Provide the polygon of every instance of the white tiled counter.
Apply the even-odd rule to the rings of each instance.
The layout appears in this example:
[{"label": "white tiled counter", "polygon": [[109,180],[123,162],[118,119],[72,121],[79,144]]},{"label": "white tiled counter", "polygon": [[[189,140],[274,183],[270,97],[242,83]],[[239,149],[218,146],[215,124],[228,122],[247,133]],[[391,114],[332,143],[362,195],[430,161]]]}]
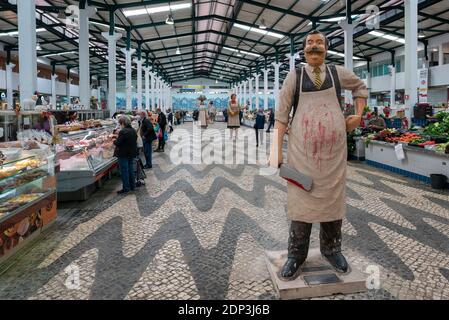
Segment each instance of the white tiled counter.
[{"label": "white tiled counter", "polygon": [[395,144],[386,142],[376,141],[371,141],[365,149],[365,159],[367,163],[376,167],[398,173],[430,184],[430,174],[442,174],[449,177],[449,155],[437,153],[423,148],[411,147],[404,145],[403,146],[405,157],[403,160],[398,160],[394,149]]}]

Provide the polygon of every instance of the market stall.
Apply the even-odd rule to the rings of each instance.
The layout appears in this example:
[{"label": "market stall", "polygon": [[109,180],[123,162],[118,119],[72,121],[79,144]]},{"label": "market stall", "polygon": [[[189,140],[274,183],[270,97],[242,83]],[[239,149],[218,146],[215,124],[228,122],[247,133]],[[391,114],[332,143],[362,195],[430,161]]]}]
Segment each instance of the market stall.
[{"label": "market stall", "polygon": [[117,160],[114,156],[114,146],[113,144],[115,124],[112,122],[103,122],[102,126],[85,129],[82,129],[81,124],[75,124],[58,126],[61,138],[56,147],[56,153],[57,161],[60,166],[60,171],[57,177],[57,181],[58,201],[86,200],[89,196],[96,188],[100,187],[103,181],[111,177],[113,172],[117,167]]},{"label": "market stall", "polygon": [[48,147],[34,142],[15,141],[0,144],[0,262],[5,260],[24,245],[37,236],[55,220],[57,214],[56,195],[56,185],[54,155]]},{"label": "market stall", "polygon": [[432,178],[438,175],[440,178],[449,176],[449,113],[445,112],[439,112],[435,117],[436,120],[424,128],[412,128],[408,130],[385,129],[377,133],[373,133],[363,136],[363,140],[365,144],[365,159],[368,164],[395,172],[428,183],[432,183]]}]

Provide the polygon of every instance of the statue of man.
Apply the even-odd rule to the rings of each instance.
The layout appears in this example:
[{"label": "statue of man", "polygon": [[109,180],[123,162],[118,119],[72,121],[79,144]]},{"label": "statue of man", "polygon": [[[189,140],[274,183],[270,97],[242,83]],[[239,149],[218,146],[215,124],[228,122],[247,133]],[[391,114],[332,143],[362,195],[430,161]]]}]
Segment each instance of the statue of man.
[{"label": "statue of man", "polygon": [[[281,271],[281,277],[285,280],[293,280],[298,276],[300,267],[307,259],[312,223],[320,223],[320,250],[322,255],[333,267],[338,272],[344,273],[348,271],[348,264],[341,251],[341,234],[342,220],[346,213],[346,189],[347,145],[346,133],[352,131],[359,126],[367,98],[368,93],[365,85],[352,71],[340,66],[328,65],[324,63],[329,43],[325,35],[318,31],[311,31],[304,40],[304,52],[307,64],[299,69],[290,72],[285,79],[279,98],[279,106],[275,116],[275,133],[277,129],[277,140],[272,146],[269,163],[273,167],[277,167],[283,162],[282,147],[284,136],[289,125],[289,116],[293,107],[293,115],[288,132],[287,164],[292,168],[313,178],[313,185],[311,191],[306,191],[291,183],[288,184],[287,206],[288,214],[291,223],[288,244],[288,258]],[[356,114],[345,118],[340,107],[341,89],[353,91]]]}]

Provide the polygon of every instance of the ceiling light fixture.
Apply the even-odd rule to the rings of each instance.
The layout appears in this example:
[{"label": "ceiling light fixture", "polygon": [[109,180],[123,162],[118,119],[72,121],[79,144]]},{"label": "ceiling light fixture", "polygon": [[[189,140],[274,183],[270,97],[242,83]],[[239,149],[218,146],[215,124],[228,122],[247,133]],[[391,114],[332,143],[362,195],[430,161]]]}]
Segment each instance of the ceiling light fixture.
[{"label": "ceiling light fixture", "polygon": [[174,24],[174,22],[173,18],[171,14],[167,15],[167,17],[165,22],[167,23],[165,24],[172,25]]},{"label": "ceiling light fixture", "polygon": [[235,22],[233,26],[244,30],[254,32],[265,35],[265,36],[269,36],[281,39],[284,38],[284,35],[278,33],[272,32],[267,31],[259,28],[253,27],[248,27],[248,26],[236,23]]},{"label": "ceiling light fixture", "polygon": [[380,37],[385,39],[395,41],[404,44],[405,42],[405,40],[396,36],[385,34],[381,32],[375,31],[371,31],[368,33],[374,36],[379,37]]},{"label": "ceiling light fixture", "polygon": [[265,19],[263,18],[262,17],[261,22],[259,26],[260,29],[265,30],[267,29],[266,22],[265,24]]},{"label": "ceiling light fixture", "polygon": [[123,13],[126,17],[136,16],[141,15],[148,14],[152,14],[164,12],[174,11],[189,8],[191,7],[191,3],[183,3],[181,4],[175,4],[162,6],[154,7],[149,7],[137,9],[128,10],[124,10]]},{"label": "ceiling light fixture", "polygon": [[57,56],[71,54],[76,54],[79,52],[77,51],[70,51],[66,52],[52,53],[41,56],[43,57],[48,57]]},{"label": "ceiling light fixture", "polygon": [[37,42],[36,49],[38,51],[42,51],[43,50],[42,47],[41,47],[39,42]]},{"label": "ceiling light fixture", "polygon": [[[89,23],[96,25],[102,26],[104,27],[108,27],[109,29],[109,25],[104,23],[101,23],[93,21],[89,21]],[[124,28],[115,26],[114,28],[118,30],[125,31],[127,31]]]},{"label": "ceiling light fixture", "polygon": [[176,54],[179,55],[181,54],[180,48],[178,47],[176,51]]},{"label": "ceiling light fixture", "polygon": [[[327,53],[334,55],[340,56],[341,57],[345,57],[345,54],[331,50],[328,50]],[[360,60],[363,58],[358,58],[360,57],[353,56],[353,59],[356,60]]]},{"label": "ceiling light fixture", "polygon": [[[3,36],[9,36],[14,37],[18,35],[19,34],[18,30],[16,31],[7,32],[3,33],[0,33],[0,37]],[[46,31],[46,29],[44,28],[38,28],[37,30],[36,28],[36,33],[38,33]]]},{"label": "ceiling light fixture", "polygon": [[255,53],[249,52],[243,50],[239,50],[227,47],[223,47],[223,49],[234,52],[236,52],[238,57],[239,57],[243,56],[241,54],[249,55],[257,57],[260,57],[260,55]]}]

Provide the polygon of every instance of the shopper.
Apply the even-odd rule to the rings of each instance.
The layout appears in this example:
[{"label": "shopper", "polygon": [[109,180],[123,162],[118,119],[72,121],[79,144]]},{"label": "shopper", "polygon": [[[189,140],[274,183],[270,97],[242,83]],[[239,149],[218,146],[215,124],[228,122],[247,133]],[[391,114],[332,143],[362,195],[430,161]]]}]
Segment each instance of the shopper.
[{"label": "shopper", "polygon": [[180,125],[181,123],[182,111],[178,110],[175,114],[176,122],[177,125]]},{"label": "shopper", "polygon": [[228,116],[227,109],[224,109],[223,112],[224,119],[227,124],[228,121]]},{"label": "shopper", "polygon": [[240,127],[240,111],[241,113],[240,107],[238,103],[236,94],[232,94],[231,96],[231,100],[230,100],[227,112],[228,118],[227,124],[227,128],[231,130],[230,138],[232,139],[233,137],[236,139],[238,134],[238,130]]},{"label": "shopper", "polygon": [[164,152],[165,142],[165,132],[167,123],[167,119],[165,114],[162,112],[160,108],[157,109],[158,117],[158,122],[159,126],[158,137],[159,141],[158,150],[157,148],[156,152]]},{"label": "shopper", "polygon": [[263,137],[265,122],[266,122],[265,115],[262,108],[259,108],[258,112],[256,116],[255,124],[254,125],[256,137],[256,147],[260,146],[259,145],[259,139],[262,144],[263,144]]},{"label": "shopper", "polygon": [[140,128],[139,132],[142,139],[145,158],[146,162],[144,168],[145,169],[152,169],[152,145],[153,141],[157,139],[157,137],[153,125],[149,119],[147,112],[144,110],[140,112]]},{"label": "shopper", "polygon": [[274,127],[275,121],[275,114],[272,108],[270,108],[269,115],[269,121],[268,119],[269,124],[267,129],[266,132],[269,133],[271,128]]},{"label": "shopper", "polygon": [[196,108],[193,112],[193,120],[195,125],[198,120],[199,116],[199,110],[197,109]]},{"label": "shopper", "polygon": [[171,109],[168,109],[168,113],[167,117],[169,128],[169,133],[172,133],[173,131],[173,121],[174,117],[172,112]]},{"label": "shopper", "polygon": [[120,116],[119,119],[120,130],[117,138],[114,142],[115,147],[116,145],[115,155],[118,159],[119,164],[120,168],[121,176],[123,186],[121,190],[116,193],[120,194],[124,194],[135,190],[136,184],[135,186],[134,161],[137,156],[137,135],[136,131],[132,128],[130,119],[126,116]]},{"label": "shopper", "polygon": [[209,104],[208,108],[209,113],[209,117],[210,123],[214,123],[215,121],[216,111],[213,101],[210,101]]}]

